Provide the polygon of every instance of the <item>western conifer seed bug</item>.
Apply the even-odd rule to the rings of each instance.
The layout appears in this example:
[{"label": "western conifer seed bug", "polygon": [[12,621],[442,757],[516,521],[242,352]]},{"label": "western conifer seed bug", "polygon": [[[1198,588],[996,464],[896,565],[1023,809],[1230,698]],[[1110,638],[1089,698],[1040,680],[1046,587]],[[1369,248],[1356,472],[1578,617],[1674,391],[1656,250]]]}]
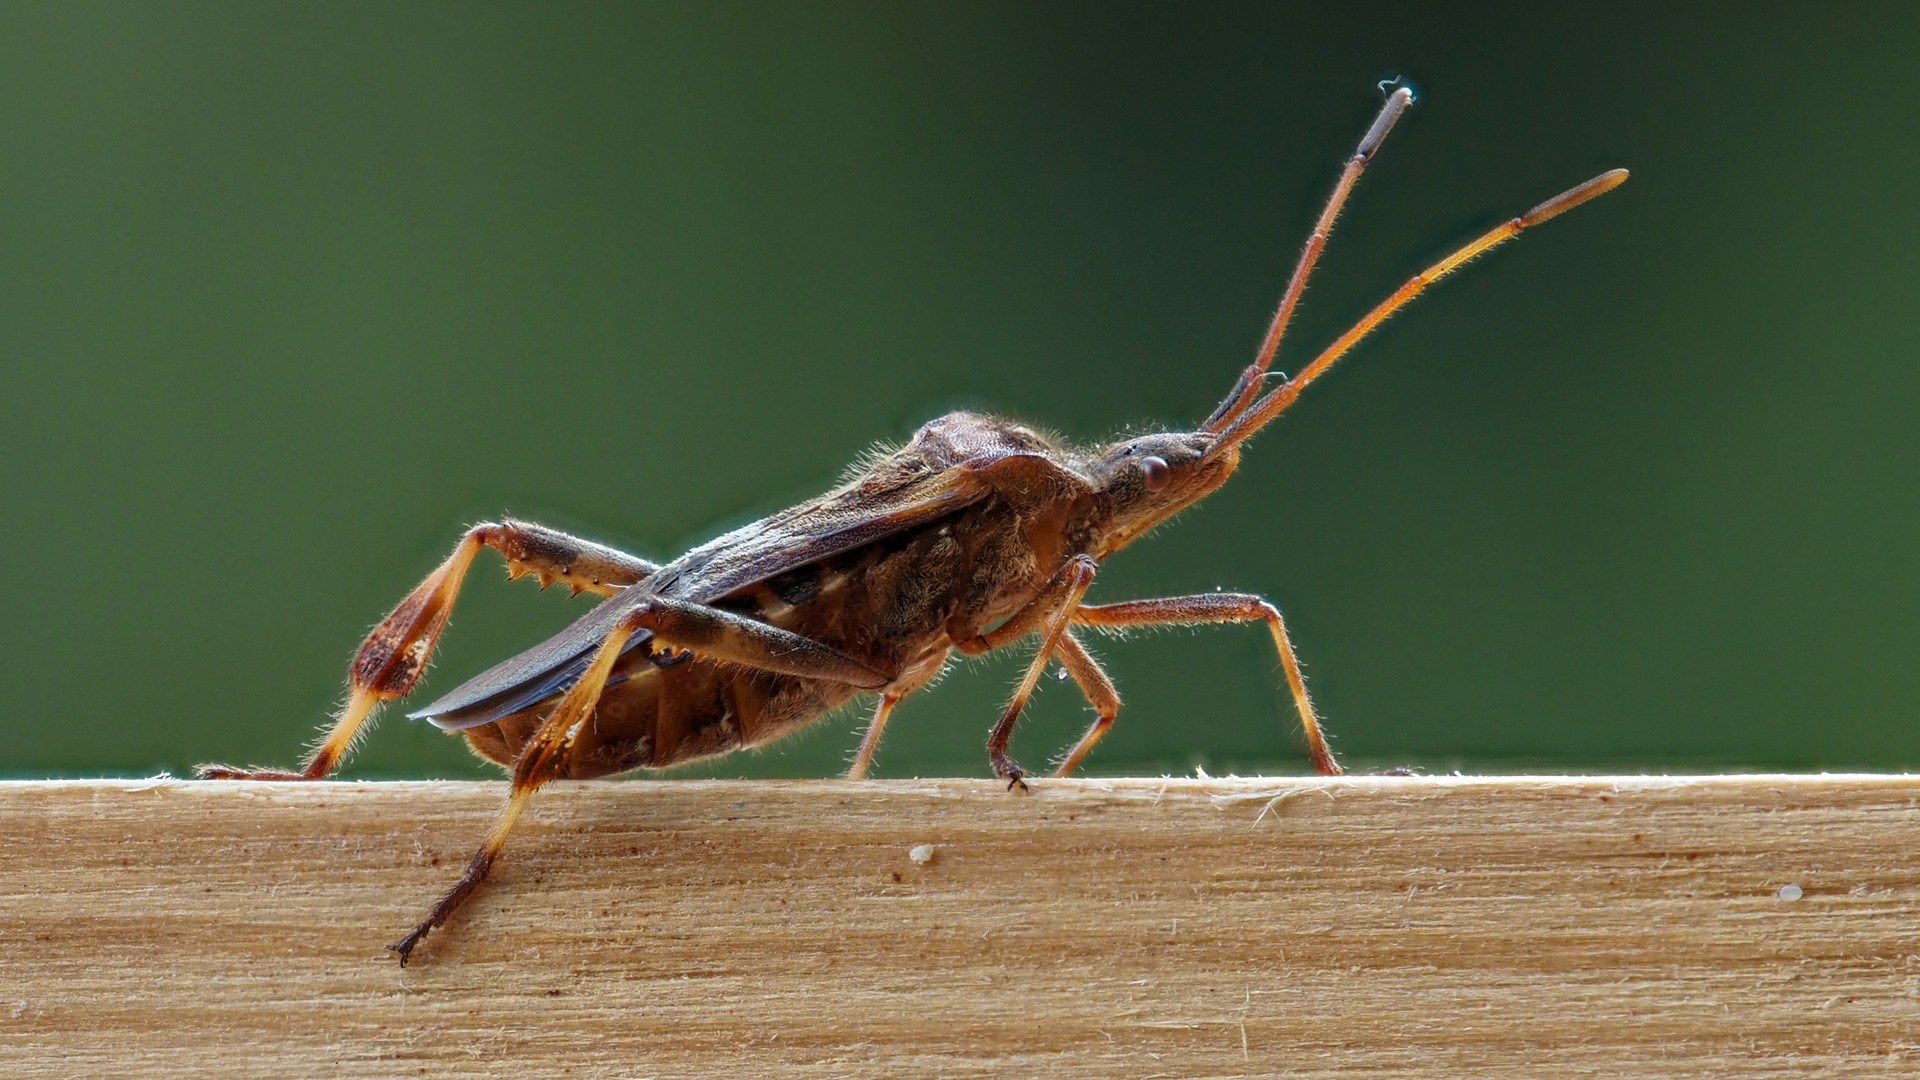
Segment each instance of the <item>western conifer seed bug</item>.
[{"label": "western conifer seed bug", "polygon": [[1010,420],[960,411],[926,423],[905,446],[875,455],[834,491],[718,537],[665,565],[512,518],[471,528],[450,555],[373,630],[350,665],[350,700],[300,772],[204,766],[203,778],[318,781],[335,769],[379,704],[408,695],[422,675],[475,555],[488,546],[506,557],[511,577],[529,575],[607,598],[560,634],[495,666],[411,715],[467,737],[474,751],[513,770],[510,799],[458,883],[394,949],[402,963],[482,882],[533,792],[554,778],[588,778],[675,765],[773,741],[863,694],[879,699],[848,777],[863,777],[896,704],[940,674],[954,651],[972,657],[1034,636],[1037,650],[985,746],[995,775],[1024,788],[1026,771],[1007,753],[1016,722],[1049,661],[1056,659],[1087,696],[1098,718],[1059,763],[1055,775],[1071,774],[1115,721],[1121,697],[1079,638],[1083,629],[1260,621],[1271,633],[1315,769],[1338,775],[1278,609],[1259,595],[1216,593],[1091,605],[1083,601],[1102,561],[1223,484],[1236,468],[1243,445],[1369,332],[1441,276],[1510,238],[1625,182],[1626,170],[1607,172],[1493,228],[1409,280],[1290,378],[1269,389],[1270,367],[1287,324],[1349,192],[1413,97],[1405,87],[1394,91],[1346,164],[1302,252],[1255,359],[1197,430],[1131,437],[1105,446],[1071,447]]}]

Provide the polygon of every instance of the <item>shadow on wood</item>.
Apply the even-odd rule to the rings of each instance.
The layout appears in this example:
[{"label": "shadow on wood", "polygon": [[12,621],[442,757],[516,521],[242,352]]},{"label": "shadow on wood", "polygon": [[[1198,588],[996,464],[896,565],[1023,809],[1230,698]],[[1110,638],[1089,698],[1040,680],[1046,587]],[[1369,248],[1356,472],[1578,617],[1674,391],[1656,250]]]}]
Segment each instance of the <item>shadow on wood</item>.
[{"label": "shadow on wood", "polygon": [[561,783],[539,796],[487,888],[401,970],[385,950],[453,880],[505,794],[503,783],[277,784],[157,781],[0,783],[0,1073],[13,1078],[89,1075],[582,1076],[1186,1076],[1909,1075],[1920,1059],[1920,778],[1766,776],[1698,778],[1401,778],[1048,781],[1023,798],[990,781]]}]

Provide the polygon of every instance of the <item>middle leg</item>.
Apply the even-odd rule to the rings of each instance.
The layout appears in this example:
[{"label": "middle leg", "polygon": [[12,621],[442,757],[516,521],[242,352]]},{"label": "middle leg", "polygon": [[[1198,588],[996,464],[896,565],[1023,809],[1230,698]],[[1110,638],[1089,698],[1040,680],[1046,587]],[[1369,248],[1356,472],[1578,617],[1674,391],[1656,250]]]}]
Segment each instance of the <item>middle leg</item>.
[{"label": "middle leg", "polygon": [[1307,739],[1310,759],[1318,773],[1332,777],[1343,772],[1329,749],[1305,684],[1279,609],[1262,598],[1250,594],[1214,593],[1077,608],[1072,617],[1075,623],[1097,627],[1120,628],[1132,626],[1266,621],[1274,640]]},{"label": "middle leg", "polygon": [[905,695],[899,692],[887,692],[881,696],[860,747],[845,776],[849,780],[864,779],[893,709]]},{"label": "middle leg", "polygon": [[1055,655],[1075,681],[1095,710],[1097,718],[1076,744],[1060,761],[1054,774],[1057,778],[1070,776],[1095,745],[1111,729],[1121,704],[1121,700],[1110,678],[1080,643],[1069,628],[1061,634],[1055,649]]}]

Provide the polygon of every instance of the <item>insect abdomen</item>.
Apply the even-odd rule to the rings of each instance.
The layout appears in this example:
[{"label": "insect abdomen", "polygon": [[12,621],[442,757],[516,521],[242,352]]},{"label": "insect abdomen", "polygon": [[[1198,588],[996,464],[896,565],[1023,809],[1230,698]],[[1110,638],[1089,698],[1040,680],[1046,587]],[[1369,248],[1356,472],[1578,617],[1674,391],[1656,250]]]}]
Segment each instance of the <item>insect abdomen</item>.
[{"label": "insect abdomen", "polygon": [[[773,578],[716,601],[714,607],[765,621],[843,651],[877,671],[935,673],[947,650],[950,619],[979,627],[1007,614],[1011,584],[1032,578],[1033,554],[1019,531],[1019,519],[1004,504],[991,500],[949,519]],[[570,758],[569,778],[593,778],[641,768],[665,768],[775,741],[857,696],[859,691],[847,685],[746,669],[697,659],[638,669],[629,679],[609,684]],[[477,752],[510,768],[553,706],[553,698],[464,732]]]},{"label": "insect abdomen", "polygon": [[[567,776],[573,779],[591,779],[643,768],[668,768],[779,739],[856,695],[853,688],[736,668],[700,660],[644,672],[606,689],[591,720],[579,736]],[[483,756],[510,767],[552,707],[551,700],[464,732],[473,748]]]}]

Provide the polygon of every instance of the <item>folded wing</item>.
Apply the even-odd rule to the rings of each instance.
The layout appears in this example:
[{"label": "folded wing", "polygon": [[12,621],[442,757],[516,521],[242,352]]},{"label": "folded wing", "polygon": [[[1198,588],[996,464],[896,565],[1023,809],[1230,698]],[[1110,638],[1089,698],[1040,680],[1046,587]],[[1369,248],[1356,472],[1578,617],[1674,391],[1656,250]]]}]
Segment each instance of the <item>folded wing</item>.
[{"label": "folded wing", "polygon": [[[827,558],[945,517],[985,498],[992,490],[980,468],[969,463],[922,475],[898,478],[897,485],[876,488],[871,476],[810,502],[742,527],[693,550],[646,579],[604,601],[554,637],[491,668],[411,715],[449,731],[476,727],[521,710],[570,687],[586,667],[591,653],[618,622],[654,595],[706,603],[819,559]],[[629,657],[651,638],[641,631],[625,646]],[[628,676],[640,666],[630,661],[622,663]]]}]

